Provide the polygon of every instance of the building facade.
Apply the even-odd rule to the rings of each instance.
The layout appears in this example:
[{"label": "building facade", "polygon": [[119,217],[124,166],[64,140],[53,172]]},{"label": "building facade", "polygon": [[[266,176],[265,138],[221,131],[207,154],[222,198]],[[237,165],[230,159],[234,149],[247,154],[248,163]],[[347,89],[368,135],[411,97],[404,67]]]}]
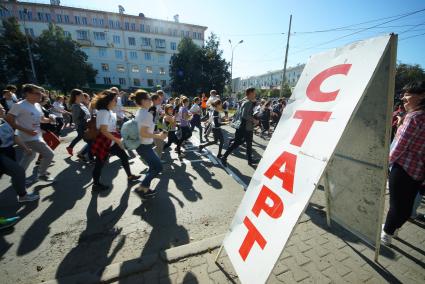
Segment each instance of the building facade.
[{"label": "building facade", "polygon": [[124,14],[124,9],[120,6],[120,13],[108,12],[61,6],[59,1],[51,1],[51,4],[45,4],[11,1],[0,4],[6,9],[0,9],[0,20],[13,16],[17,18],[23,32],[26,31],[29,36],[36,37],[48,28],[49,23],[53,23],[63,28],[65,35],[80,43],[84,52],[88,55],[88,60],[98,72],[96,79],[96,84],[103,85],[120,85],[122,89],[141,88],[149,88],[159,85],[166,87],[170,84],[169,68],[171,56],[176,53],[181,38],[189,37],[199,46],[204,45],[204,34],[207,27],[195,25],[180,23],[176,14],[173,21],[169,21],[147,18],[141,13],[137,16]]},{"label": "building facade", "polygon": [[[267,73],[255,76],[251,76],[246,78],[236,78],[232,79],[233,89],[236,92],[241,92],[250,87],[254,87],[260,89],[280,89],[282,84],[283,70],[277,70],[275,71],[271,71]],[[303,64],[288,68],[286,72],[286,81],[290,87],[294,87],[298,81],[300,77],[305,65]]]}]

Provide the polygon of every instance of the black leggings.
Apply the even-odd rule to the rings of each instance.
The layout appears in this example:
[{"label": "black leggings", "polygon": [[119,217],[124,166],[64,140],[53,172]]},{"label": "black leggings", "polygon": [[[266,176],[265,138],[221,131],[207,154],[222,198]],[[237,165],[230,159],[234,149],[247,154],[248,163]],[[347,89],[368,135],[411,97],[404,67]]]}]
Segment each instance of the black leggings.
[{"label": "black leggings", "polygon": [[421,183],[411,178],[401,166],[395,163],[390,171],[389,178],[390,206],[388,211],[384,228],[385,233],[393,235],[395,230],[402,227],[402,226],[408,219],[410,217],[415,198],[421,187]]},{"label": "black leggings", "polygon": [[178,144],[178,139],[175,133],[175,131],[168,131],[168,138],[167,142],[164,146],[163,149],[165,149],[171,146],[172,143]]},{"label": "black leggings", "polygon": [[[121,161],[123,167],[127,175],[127,176],[131,176],[131,171],[130,169],[128,157],[124,150],[120,148],[117,144],[114,144],[110,149],[110,155],[115,155],[119,157]],[[93,178],[94,184],[99,184],[100,182],[100,178],[102,169],[106,161],[106,159],[102,161],[102,160],[97,157],[96,156],[95,166],[93,172]]]},{"label": "black leggings", "polygon": [[240,128],[236,130],[235,134],[235,138],[230,143],[228,148],[225,153],[223,158],[226,159],[230,154],[231,153],[241,145],[246,142],[246,154],[248,162],[252,162],[252,149],[253,135],[253,131],[249,131],[243,130]]},{"label": "black leggings", "polygon": [[55,135],[56,134],[59,138],[63,125],[64,127],[64,118],[60,117],[56,117]]},{"label": "black leggings", "polygon": [[212,130],[214,138],[214,141],[212,141],[202,144],[202,147],[206,147],[211,145],[216,144],[219,142],[219,145],[218,156],[221,156],[221,154],[224,142],[224,137],[221,128],[213,128]]},{"label": "black leggings", "polygon": [[69,148],[74,148],[77,143],[82,140],[84,136],[85,126],[86,125],[78,125],[77,128],[77,135],[72,141],[69,146]]},{"label": "black leggings", "polygon": [[186,127],[181,127],[182,134],[182,138],[178,140],[176,149],[178,154],[180,155],[181,153],[181,146],[183,143],[185,141],[191,137],[192,135],[192,133],[189,127],[190,126],[184,126]]}]

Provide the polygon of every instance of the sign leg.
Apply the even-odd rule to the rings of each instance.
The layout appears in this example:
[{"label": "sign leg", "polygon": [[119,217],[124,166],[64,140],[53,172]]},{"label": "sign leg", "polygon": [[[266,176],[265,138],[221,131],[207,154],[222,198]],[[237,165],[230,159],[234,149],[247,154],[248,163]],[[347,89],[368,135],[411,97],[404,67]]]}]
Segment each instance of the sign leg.
[{"label": "sign leg", "polygon": [[328,175],[326,171],[324,178],[324,186],[326,202],[326,218],[328,227],[331,227],[331,223],[330,208],[330,199],[329,184]]},{"label": "sign leg", "polygon": [[215,259],[215,263],[219,262],[218,261],[218,257],[219,258],[222,252],[224,245],[222,244],[219,250]]}]

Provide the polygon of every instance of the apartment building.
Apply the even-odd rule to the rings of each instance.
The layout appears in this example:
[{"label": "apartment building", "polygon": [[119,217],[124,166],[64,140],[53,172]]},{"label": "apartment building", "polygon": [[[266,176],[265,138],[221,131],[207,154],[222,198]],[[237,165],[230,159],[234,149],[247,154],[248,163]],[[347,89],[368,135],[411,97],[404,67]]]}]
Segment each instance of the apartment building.
[{"label": "apartment building", "polygon": [[[245,78],[236,78],[232,80],[233,88],[234,92],[240,92],[244,90],[249,87],[254,87],[260,89],[273,89],[275,88],[280,89],[282,84],[283,70],[279,69],[281,70],[271,71],[260,75],[252,76]],[[294,87],[298,81],[304,68],[305,64],[301,64],[294,67],[288,68],[286,72],[286,81],[290,87]]]},{"label": "apartment building", "polygon": [[165,88],[170,82],[169,70],[170,58],[177,50],[180,40],[186,37],[191,38],[199,46],[204,45],[204,34],[207,27],[179,22],[178,15],[174,16],[174,21],[170,21],[148,18],[142,12],[138,16],[125,14],[123,6],[119,6],[119,13],[109,12],[71,7],[61,6],[59,1],[52,1],[48,4],[33,3],[13,1],[2,2],[3,9],[0,9],[0,20],[12,16],[16,17],[21,25],[22,31],[26,31],[29,36],[37,37],[48,27],[49,23],[53,23],[63,28],[65,35],[70,37],[80,43],[84,52],[88,55],[88,60],[98,72],[96,79],[96,85],[120,85],[122,89],[141,88],[148,88],[160,85]]}]

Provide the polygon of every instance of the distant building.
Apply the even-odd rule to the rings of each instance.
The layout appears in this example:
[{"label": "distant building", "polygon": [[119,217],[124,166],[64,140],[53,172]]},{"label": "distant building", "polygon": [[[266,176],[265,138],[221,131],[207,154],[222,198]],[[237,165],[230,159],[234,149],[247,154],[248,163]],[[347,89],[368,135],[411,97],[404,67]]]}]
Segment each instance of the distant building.
[{"label": "distant building", "polygon": [[174,21],[170,21],[148,18],[141,13],[137,16],[124,14],[124,8],[119,6],[120,13],[107,12],[70,7],[60,6],[60,1],[56,0],[48,4],[31,3],[14,1],[6,2],[2,1],[1,5],[7,9],[0,9],[0,20],[13,16],[17,18],[21,26],[22,31],[24,31],[24,22],[27,34],[34,37],[38,36],[48,27],[49,23],[54,23],[64,29],[66,35],[77,41],[82,45],[82,49],[88,56],[88,60],[98,72],[96,83],[100,86],[120,85],[122,89],[138,88],[143,87],[148,88],[160,85],[165,88],[170,82],[169,70],[170,58],[177,50],[181,38],[189,37],[199,46],[204,45],[204,34],[207,27],[182,23],[179,22],[179,18],[176,14]]},{"label": "distant building", "polygon": [[[232,79],[232,85],[234,92],[240,92],[244,90],[249,87],[254,87],[260,89],[280,89],[282,84],[283,70],[278,70],[274,71],[271,71],[267,73],[259,75],[247,77],[248,78],[236,78]],[[298,66],[288,68],[286,71],[286,81],[290,87],[294,87],[298,81],[304,68],[305,64],[297,65]]]}]

